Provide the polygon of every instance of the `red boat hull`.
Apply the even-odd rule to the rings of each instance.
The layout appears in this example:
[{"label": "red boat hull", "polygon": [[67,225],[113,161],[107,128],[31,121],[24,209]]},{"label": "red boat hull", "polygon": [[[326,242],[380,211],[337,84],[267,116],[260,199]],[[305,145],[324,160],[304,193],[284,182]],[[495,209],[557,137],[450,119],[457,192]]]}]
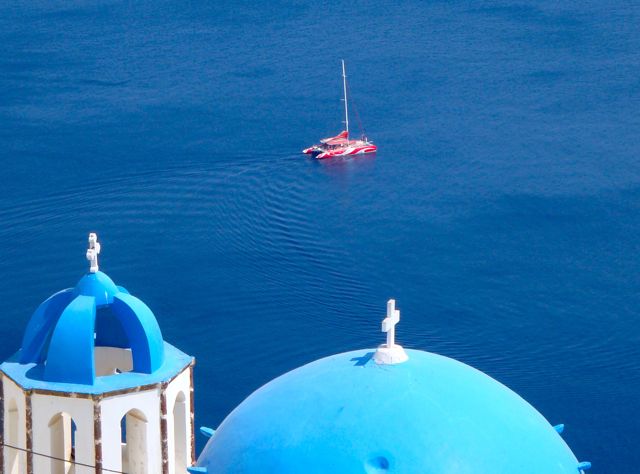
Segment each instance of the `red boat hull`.
[{"label": "red boat hull", "polygon": [[330,150],[325,151],[317,154],[316,159],[325,159],[339,156],[358,155],[358,154],[375,153],[377,150],[377,146],[373,144],[368,143],[363,145],[355,146],[350,146],[342,148]]}]

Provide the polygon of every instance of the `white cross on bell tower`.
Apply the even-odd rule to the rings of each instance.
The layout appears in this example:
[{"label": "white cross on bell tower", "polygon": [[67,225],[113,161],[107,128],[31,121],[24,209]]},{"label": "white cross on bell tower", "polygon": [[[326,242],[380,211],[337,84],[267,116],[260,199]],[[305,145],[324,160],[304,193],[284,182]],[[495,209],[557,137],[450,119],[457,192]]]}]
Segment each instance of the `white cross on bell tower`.
[{"label": "white cross on bell tower", "polygon": [[98,254],[100,253],[101,247],[100,243],[97,240],[97,233],[90,233],[88,239],[89,248],[87,249],[86,256],[87,260],[90,262],[90,268],[89,273],[97,273],[99,268],[98,263]]},{"label": "white cross on bell tower", "polygon": [[396,364],[407,361],[408,357],[402,346],[395,343],[395,326],[400,322],[400,311],[395,308],[395,299],[389,299],[387,303],[387,313],[386,317],[382,322],[382,326],[381,330],[387,334],[387,343],[379,346],[374,355],[374,360],[379,364]]}]

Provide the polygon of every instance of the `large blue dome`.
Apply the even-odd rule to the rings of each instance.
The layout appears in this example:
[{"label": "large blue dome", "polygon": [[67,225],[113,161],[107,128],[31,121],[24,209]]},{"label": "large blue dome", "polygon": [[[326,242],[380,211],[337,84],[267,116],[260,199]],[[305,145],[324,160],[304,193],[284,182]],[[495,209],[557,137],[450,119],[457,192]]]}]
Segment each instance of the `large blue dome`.
[{"label": "large blue dome", "polygon": [[197,463],[201,471],[210,474],[298,473],[427,474],[542,474],[579,473],[578,461],[561,437],[540,413],[514,392],[485,374],[455,360],[422,351],[408,350],[409,361],[393,365],[379,365],[372,360],[373,350],[360,350],[324,358],[283,375],[254,392],[225,419],[206,446]]}]

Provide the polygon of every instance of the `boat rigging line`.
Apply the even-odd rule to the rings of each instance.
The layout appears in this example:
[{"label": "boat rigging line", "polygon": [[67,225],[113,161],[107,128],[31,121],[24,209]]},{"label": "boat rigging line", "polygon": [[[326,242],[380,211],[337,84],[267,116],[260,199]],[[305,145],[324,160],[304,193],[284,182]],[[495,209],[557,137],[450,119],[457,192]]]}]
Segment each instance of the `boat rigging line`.
[{"label": "boat rigging line", "polygon": [[354,110],[356,118],[359,128],[364,136],[366,137],[366,130],[364,127],[359,114],[358,109],[353,98],[353,93],[352,95],[350,87],[347,83],[347,88],[349,92],[349,94],[351,98],[352,109]]}]

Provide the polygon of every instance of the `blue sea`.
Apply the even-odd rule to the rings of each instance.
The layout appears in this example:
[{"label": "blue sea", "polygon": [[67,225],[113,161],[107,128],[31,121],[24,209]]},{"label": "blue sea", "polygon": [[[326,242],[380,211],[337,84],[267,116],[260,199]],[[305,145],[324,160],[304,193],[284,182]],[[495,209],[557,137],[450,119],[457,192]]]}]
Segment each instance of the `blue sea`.
[{"label": "blue sea", "polygon": [[[475,366],[518,392],[554,424],[566,423],[564,436],[579,459],[592,461],[596,473],[632,473],[640,463],[640,290],[640,6],[637,2],[511,1],[187,2],[4,1],[0,3],[0,240],[1,360],[16,351],[27,321],[38,304],[55,291],[74,285],[88,267],[84,256],[88,231],[96,231],[102,244],[101,269],[153,308],[167,340],[197,358],[195,377],[196,424],[216,427],[228,412],[263,383],[299,365],[333,353],[379,345],[385,337],[379,331],[387,299],[394,296],[402,313],[396,339],[407,347],[437,352]],[[342,125],[340,61],[344,57],[352,95],[352,126],[357,130],[361,121],[379,148],[377,155],[315,161],[299,152],[317,139],[338,133]]]}]

